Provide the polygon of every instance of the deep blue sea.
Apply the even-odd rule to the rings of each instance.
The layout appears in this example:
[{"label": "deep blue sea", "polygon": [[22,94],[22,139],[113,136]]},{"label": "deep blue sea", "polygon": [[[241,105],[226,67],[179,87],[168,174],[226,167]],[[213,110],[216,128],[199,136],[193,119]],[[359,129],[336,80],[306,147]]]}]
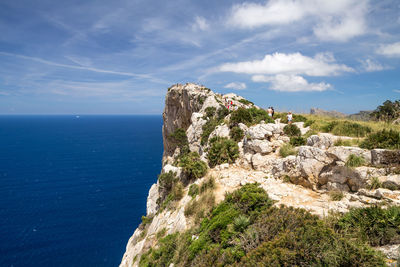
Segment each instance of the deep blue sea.
[{"label": "deep blue sea", "polygon": [[152,183],[156,182],[157,176],[161,169],[162,145],[162,116],[83,116],[66,116],[0,116],[0,266],[118,266],[122,257],[128,240],[139,223],[141,215],[145,215],[147,193]]}]

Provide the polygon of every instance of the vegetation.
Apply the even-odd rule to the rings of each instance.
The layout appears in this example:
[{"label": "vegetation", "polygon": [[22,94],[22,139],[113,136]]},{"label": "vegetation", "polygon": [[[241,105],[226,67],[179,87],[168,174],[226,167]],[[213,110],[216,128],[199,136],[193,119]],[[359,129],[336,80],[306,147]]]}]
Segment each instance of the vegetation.
[{"label": "vegetation", "polygon": [[379,179],[378,177],[372,177],[369,182],[368,189],[370,190],[374,190],[380,188],[382,188],[382,184]]},{"label": "vegetation", "polygon": [[236,110],[231,113],[230,124],[231,128],[238,125],[240,123],[242,123],[248,126],[249,126],[260,123],[263,119],[266,123],[272,123],[274,122],[272,118],[270,118],[265,110],[253,107],[253,108],[246,109],[244,108],[240,108]]},{"label": "vegetation", "polygon": [[344,196],[343,192],[334,190],[335,191],[330,191],[329,194],[330,199],[333,201],[338,201],[342,200]]},{"label": "vegetation", "polygon": [[341,138],[337,139],[334,143],[334,146],[358,146],[360,143],[360,139],[342,139]]},{"label": "vegetation", "polygon": [[153,220],[153,216],[142,216],[141,218],[142,222],[140,226],[140,229],[144,229],[146,226],[147,225],[151,224],[152,220]]},{"label": "vegetation", "polygon": [[184,173],[185,173],[189,180],[193,179],[197,179],[202,177],[206,174],[207,170],[207,164],[203,161],[200,158],[199,154],[196,152],[191,152],[179,158],[178,165],[183,168]]},{"label": "vegetation", "polygon": [[357,167],[362,166],[366,163],[364,158],[360,156],[358,156],[354,154],[350,154],[347,159],[345,166],[350,167]]},{"label": "vegetation", "polygon": [[393,101],[387,100],[382,105],[378,106],[376,110],[371,113],[370,116],[373,119],[381,121],[390,122],[400,117],[400,100]]},{"label": "vegetation", "polygon": [[[299,122],[312,123],[307,121],[309,120],[303,115],[299,114],[292,114],[292,122]],[[285,112],[281,113],[276,112],[274,115],[274,119],[278,119],[279,118],[281,119],[281,123],[288,123],[287,117],[288,113]],[[306,125],[305,127],[307,127]]]},{"label": "vegetation", "polygon": [[286,125],[283,129],[284,133],[289,136],[292,137],[297,136],[301,136],[301,132],[299,128],[295,125],[293,124],[290,124]]},{"label": "vegetation", "polygon": [[159,190],[159,192],[160,196],[159,201],[163,201],[165,198],[169,193],[174,185],[178,180],[175,173],[171,171],[167,172],[169,173],[163,173],[158,176]]},{"label": "vegetation", "polygon": [[400,132],[391,129],[389,130],[385,129],[369,135],[360,145],[360,147],[368,149],[380,148],[387,149],[400,149]]},{"label": "vegetation", "polygon": [[215,188],[215,181],[214,177],[210,177],[210,178],[203,182],[200,187],[199,190],[200,194],[201,194],[207,191],[207,190],[211,190]]},{"label": "vegetation", "polygon": [[236,159],[237,159],[239,155],[239,151],[238,144],[232,140],[225,138],[217,137],[215,137],[210,140],[210,144],[211,146],[208,153],[208,158],[210,167],[214,167],[214,166],[225,163],[234,163]]},{"label": "vegetation", "polygon": [[239,102],[245,105],[250,105],[248,104],[253,105],[254,105],[254,103],[246,99],[240,99]]},{"label": "vegetation", "polygon": [[244,132],[243,131],[240,127],[236,126],[235,126],[230,129],[230,138],[237,142],[241,141],[242,140],[244,136]]},{"label": "vegetation", "polygon": [[197,195],[199,194],[199,186],[196,184],[192,184],[189,188],[188,195],[192,197],[193,198]]},{"label": "vegetation", "polygon": [[279,153],[281,157],[286,157],[290,155],[296,155],[297,153],[296,151],[291,144],[285,144],[280,148]]},{"label": "vegetation", "polygon": [[205,145],[208,141],[210,134],[214,131],[216,127],[222,123],[224,118],[229,114],[229,111],[225,106],[221,105],[217,112],[215,107],[207,107],[205,111],[206,112],[206,116],[209,120],[203,125],[202,129],[203,131],[201,137],[201,145]]},{"label": "vegetation", "polygon": [[183,155],[189,152],[189,146],[187,136],[185,130],[181,128],[177,128],[171,135],[170,133],[169,138],[168,136],[170,143],[175,147],[173,148],[179,147],[180,149],[180,154]]},{"label": "vegetation", "polygon": [[339,121],[335,120],[328,123],[324,126],[322,130],[325,132],[329,132],[335,135],[344,136],[359,137],[363,137],[372,132],[372,130],[370,127],[361,125],[361,124],[355,122],[345,121]]},{"label": "vegetation", "polygon": [[304,137],[298,136],[293,136],[291,137],[290,138],[290,144],[293,146],[300,146],[305,145],[307,141]]},{"label": "vegetation", "polygon": [[[400,214],[399,209],[387,211],[379,208],[375,210],[363,209],[352,210],[350,214],[336,217],[329,221],[324,221],[304,210],[285,207],[272,207],[273,202],[268,196],[266,192],[256,184],[247,184],[238,190],[226,195],[225,200],[213,208],[211,212],[196,226],[183,233],[169,235],[160,240],[157,248],[151,249],[140,258],[140,266],[168,266],[173,263],[178,266],[259,266],[261,262],[263,266],[385,266],[382,254],[371,249],[367,243],[372,244],[394,243],[398,235]],[[366,223],[363,213],[368,213],[367,217],[370,224]],[[373,227],[377,220],[383,221],[378,223],[378,227]]]},{"label": "vegetation", "polygon": [[215,198],[214,194],[212,190],[208,190],[201,192],[200,197],[197,199],[199,200],[193,199],[185,206],[184,214],[188,217],[192,216],[195,220],[195,222],[199,223],[201,219],[209,215],[211,211],[215,204]]},{"label": "vegetation", "polygon": [[216,109],[215,107],[207,107],[205,110],[206,116],[211,118],[212,117],[215,115]]}]

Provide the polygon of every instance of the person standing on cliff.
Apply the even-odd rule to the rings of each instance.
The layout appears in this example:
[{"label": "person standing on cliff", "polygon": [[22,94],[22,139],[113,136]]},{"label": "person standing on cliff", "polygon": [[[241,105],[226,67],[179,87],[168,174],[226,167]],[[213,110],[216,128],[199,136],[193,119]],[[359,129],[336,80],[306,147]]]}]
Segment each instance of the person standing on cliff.
[{"label": "person standing on cliff", "polygon": [[273,107],[271,107],[272,113],[272,117],[273,119],[274,115],[275,112]]},{"label": "person standing on cliff", "polygon": [[292,122],[293,116],[291,112],[290,112],[287,114],[288,124],[292,124]]},{"label": "person standing on cliff", "polygon": [[272,107],[268,107],[267,112],[269,117],[272,117]]}]

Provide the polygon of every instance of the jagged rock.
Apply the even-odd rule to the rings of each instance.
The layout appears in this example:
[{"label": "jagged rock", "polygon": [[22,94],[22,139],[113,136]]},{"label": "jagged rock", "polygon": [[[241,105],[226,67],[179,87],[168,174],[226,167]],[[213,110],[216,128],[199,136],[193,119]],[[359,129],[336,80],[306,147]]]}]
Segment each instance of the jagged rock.
[{"label": "jagged rock", "polygon": [[307,138],[307,145],[310,146],[317,147],[321,149],[327,149],[330,147],[334,145],[335,140],[335,136],[334,136],[331,134],[326,133],[322,133],[318,135],[311,135],[311,136]]},{"label": "jagged rock", "polygon": [[238,126],[244,133],[248,131],[248,127],[244,124],[243,123],[239,123]]},{"label": "jagged rock", "polygon": [[[378,247],[374,248],[380,251],[385,255],[386,255],[386,258],[393,260],[395,260],[399,258],[400,254],[400,244],[397,244],[393,245],[388,245],[380,247]],[[393,265],[396,266],[396,265],[397,264]]]},{"label": "jagged rock", "polygon": [[251,139],[266,139],[271,136],[272,136],[274,128],[270,126],[267,124],[257,124],[257,125],[249,127],[246,134]]},{"label": "jagged rock", "polygon": [[375,168],[371,167],[362,166],[360,167],[352,168],[353,175],[349,177],[348,183],[349,185],[352,189],[352,191],[356,191],[360,189],[360,188],[364,188],[368,186],[370,183],[372,178],[381,176],[385,174],[386,170],[384,169]]},{"label": "jagged rock", "polygon": [[250,151],[254,154],[255,153],[259,153],[263,155],[267,154],[273,151],[273,148],[272,143],[267,140],[259,140],[255,139],[257,140],[251,140],[246,142],[244,146],[244,148],[246,151]]},{"label": "jagged rock", "polygon": [[258,170],[270,170],[272,167],[272,165],[276,159],[274,157],[268,156],[264,156],[259,153],[252,155],[251,160],[251,162],[253,169]]},{"label": "jagged rock", "polygon": [[198,152],[200,155],[200,145],[201,135],[203,131],[202,128],[203,126],[207,121],[203,119],[203,114],[201,113],[194,112],[191,117],[192,122],[186,132],[188,138],[189,146],[190,150],[193,151]]},{"label": "jagged rock", "polygon": [[400,188],[400,175],[392,174],[394,175],[390,175],[384,176],[379,177],[379,180],[385,188],[389,188],[395,190],[399,190]]},{"label": "jagged rock", "polygon": [[371,161],[373,165],[383,165],[400,164],[400,150],[396,150],[378,149],[374,149],[372,150],[371,151]]},{"label": "jagged rock", "polygon": [[226,124],[222,124],[222,125],[217,126],[214,131],[210,134],[209,139],[209,140],[214,137],[216,136],[220,137],[224,137],[229,138],[229,134],[230,132],[229,128]]},{"label": "jagged rock", "polygon": [[158,184],[153,184],[150,189],[149,192],[147,199],[146,209],[147,211],[147,216],[152,215],[156,213],[158,209],[157,201],[159,197]]},{"label": "jagged rock", "polygon": [[218,98],[217,98],[216,94],[212,94],[208,95],[204,102],[200,111],[204,116],[206,112],[204,111],[209,107],[213,107],[217,109],[222,105],[222,104],[217,101]]},{"label": "jagged rock", "polygon": [[352,154],[363,158],[366,162],[368,165],[371,161],[371,153],[369,150],[363,149],[357,147],[337,146],[333,146],[328,149],[328,154],[335,157],[339,160],[345,162],[347,161],[348,157]]},{"label": "jagged rock", "polygon": [[296,125],[300,130],[302,135],[306,134],[310,129],[309,125],[308,127],[304,127],[304,122],[296,122],[292,124]]},{"label": "jagged rock", "polygon": [[332,182],[327,182],[326,187],[327,190],[330,191],[340,191],[349,192],[350,190],[347,184],[344,184]]},{"label": "jagged rock", "polygon": [[166,164],[162,169],[162,173],[166,173],[170,172],[170,171],[175,173],[177,177],[180,177],[182,173],[182,169],[181,167],[177,167],[169,164]]}]

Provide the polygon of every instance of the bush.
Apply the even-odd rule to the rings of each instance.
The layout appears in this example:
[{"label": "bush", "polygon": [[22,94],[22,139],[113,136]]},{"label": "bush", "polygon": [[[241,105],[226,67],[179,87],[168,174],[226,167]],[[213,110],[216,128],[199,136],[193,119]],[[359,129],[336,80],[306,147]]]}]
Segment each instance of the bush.
[{"label": "bush", "polygon": [[217,119],[218,121],[222,121],[228,114],[229,116],[229,112],[230,112],[224,105],[220,105],[220,106],[217,112]]},{"label": "bush", "polygon": [[357,146],[359,143],[359,139],[345,139],[345,140],[340,138],[338,139],[334,142],[334,146]]},{"label": "bush", "polygon": [[196,152],[190,152],[190,153],[180,158],[178,164],[181,168],[182,167],[184,172],[189,179],[197,179],[202,177],[206,174],[207,170],[207,166],[205,162],[201,160],[199,154]]},{"label": "bush", "polygon": [[342,200],[344,196],[343,192],[339,191],[330,191],[329,194],[330,199],[333,201],[338,201]]},{"label": "bush", "polygon": [[367,188],[370,190],[374,190],[380,188],[382,188],[382,184],[379,179],[378,177],[372,177],[370,180],[370,182]]},{"label": "bush", "polygon": [[214,118],[210,118],[202,127],[203,133],[202,131],[201,138],[201,145],[205,145],[208,141],[208,139],[211,133],[215,130],[216,126],[218,126],[220,122],[216,119]]},{"label": "bush", "polygon": [[207,107],[205,110],[206,116],[210,118],[213,117],[216,111],[216,108],[214,107]]},{"label": "bush", "polygon": [[248,104],[253,105],[254,105],[254,103],[246,99],[240,99],[239,102],[245,105],[250,105]]},{"label": "bush", "polygon": [[189,152],[189,148],[187,136],[185,130],[181,128],[177,128],[173,133],[169,135],[169,139],[170,143],[175,147],[173,148],[180,147],[180,154],[183,155],[188,153]]},{"label": "bush", "polygon": [[240,215],[239,217],[235,218],[233,223],[235,231],[242,232],[245,230],[250,223],[250,219],[244,215]]},{"label": "bush", "polygon": [[301,146],[306,144],[306,139],[304,137],[298,136],[293,136],[291,137],[290,138],[290,144],[293,146]]},{"label": "bush", "polygon": [[[309,121],[305,116],[298,114],[292,114],[292,122],[305,122],[305,124]],[[281,119],[281,123],[283,123],[287,124],[288,122],[287,115],[289,114],[285,112],[281,113],[275,113],[274,118],[276,119],[280,118]],[[310,123],[308,126],[312,124],[313,123],[309,122]],[[306,125],[305,127],[307,127]]]},{"label": "bush", "polygon": [[242,140],[244,136],[244,132],[243,131],[240,127],[236,126],[234,126],[234,128],[233,126],[231,130],[230,128],[230,138],[237,142],[241,141]]},{"label": "bush", "polygon": [[198,222],[205,217],[208,216],[215,204],[215,198],[214,194],[211,190],[209,191],[203,192],[198,200],[192,199],[185,207],[184,211],[184,215],[188,217],[190,216],[194,216],[196,222]]},{"label": "bush", "polygon": [[211,141],[210,139],[211,146],[208,153],[208,158],[210,167],[213,167],[220,164],[227,163],[234,163],[236,159],[237,159],[239,155],[239,151],[238,144],[232,140],[226,138],[214,137]]},{"label": "bush", "polygon": [[203,182],[200,187],[199,190],[200,194],[201,194],[210,189],[214,189],[215,187],[215,181],[214,177],[210,177],[210,178]]},{"label": "bush", "polygon": [[272,123],[275,121],[270,117],[269,117],[266,111],[261,109],[258,109],[253,107],[253,108],[246,109],[244,108],[240,108],[232,112],[230,120],[230,126],[231,128],[238,125],[240,123],[247,124],[245,125],[249,126],[260,123],[263,119],[266,123]]},{"label": "bush", "polygon": [[289,136],[291,137],[296,136],[301,136],[301,132],[299,128],[295,125],[293,124],[290,124],[286,125],[283,129],[284,133]]},{"label": "bush", "polygon": [[378,107],[375,111],[370,114],[370,117],[377,120],[389,122],[394,120],[400,117],[400,100],[392,101],[388,100],[383,103],[383,105],[378,106]]},{"label": "bush", "polygon": [[346,121],[333,121],[331,122],[330,122],[321,129],[325,132],[329,132],[335,135],[345,136],[358,137],[363,137],[372,132],[372,129],[368,126],[364,126],[358,123]]},{"label": "bush", "polygon": [[336,224],[336,228],[340,231],[367,242],[373,246],[381,246],[389,244],[396,244],[400,242],[400,207],[394,206],[384,209],[374,206],[365,208],[353,209],[341,217]]},{"label": "bush", "polygon": [[296,151],[291,144],[285,144],[280,148],[279,153],[281,157],[286,157],[290,155],[296,155]]},{"label": "bush", "polygon": [[357,167],[361,166],[365,164],[365,159],[362,157],[352,154],[350,155],[349,155],[345,164],[345,166],[350,167]]},{"label": "bush", "polygon": [[171,171],[167,172],[169,173],[163,173],[158,176],[159,188],[159,193],[160,197],[159,201],[163,201],[164,199],[169,193],[174,185],[177,181],[178,180],[175,173]]},{"label": "bush", "polygon": [[192,197],[192,198],[199,194],[199,186],[196,184],[192,184],[189,188],[188,195]]},{"label": "bush", "polygon": [[400,149],[400,132],[399,132],[392,130],[383,130],[369,135],[360,145],[361,148],[372,149],[378,148],[389,149]]}]

